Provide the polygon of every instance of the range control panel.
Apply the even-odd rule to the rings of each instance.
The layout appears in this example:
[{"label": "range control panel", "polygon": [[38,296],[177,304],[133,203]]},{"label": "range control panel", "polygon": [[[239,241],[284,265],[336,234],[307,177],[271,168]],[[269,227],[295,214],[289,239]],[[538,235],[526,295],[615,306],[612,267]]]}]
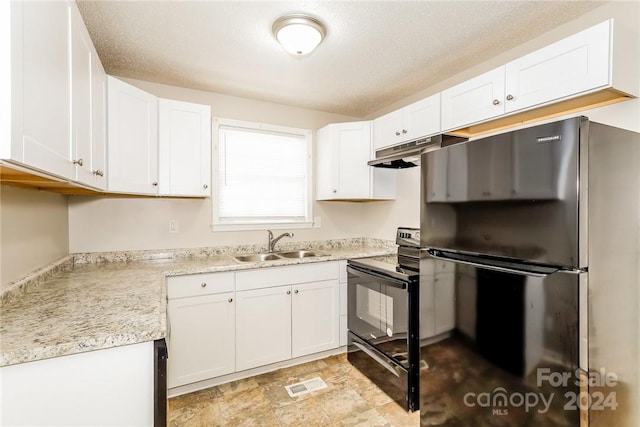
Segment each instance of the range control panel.
[{"label": "range control panel", "polygon": [[396,239],[396,243],[401,246],[420,247],[420,229],[416,228],[400,227],[397,230]]}]

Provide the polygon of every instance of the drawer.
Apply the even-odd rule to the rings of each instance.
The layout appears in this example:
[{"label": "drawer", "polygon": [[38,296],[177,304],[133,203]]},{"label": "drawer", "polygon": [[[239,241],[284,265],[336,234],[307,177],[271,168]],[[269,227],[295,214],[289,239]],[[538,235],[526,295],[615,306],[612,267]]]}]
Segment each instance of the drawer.
[{"label": "drawer", "polygon": [[208,273],[166,277],[167,289],[167,294],[169,299],[221,293],[228,292],[233,292],[235,287],[235,272],[221,272],[217,273]]},{"label": "drawer", "polygon": [[274,267],[268,267],[250,270],[240,271],[236,272],[236,290],[240,291],[278,286],[312,282],[317,282],[327,280],[339,279],[339,265],[338,261],[332,261],[330,262],[320,262],[301,265]]}]

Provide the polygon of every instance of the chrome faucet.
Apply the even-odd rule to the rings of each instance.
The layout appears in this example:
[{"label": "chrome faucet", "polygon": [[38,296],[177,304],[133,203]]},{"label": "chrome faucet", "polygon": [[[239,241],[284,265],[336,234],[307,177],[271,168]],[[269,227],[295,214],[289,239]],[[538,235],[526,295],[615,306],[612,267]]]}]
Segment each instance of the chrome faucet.
[{"label": "chrome faucet", "polygon": [[295,235],[292,233],[284,233],[275,238],[274,239],[273,234],[270,230],[266,230],[268,231],[268,250],[270,254],[274,251],[276,243],[282,238],[285,237],[292,237]]}]

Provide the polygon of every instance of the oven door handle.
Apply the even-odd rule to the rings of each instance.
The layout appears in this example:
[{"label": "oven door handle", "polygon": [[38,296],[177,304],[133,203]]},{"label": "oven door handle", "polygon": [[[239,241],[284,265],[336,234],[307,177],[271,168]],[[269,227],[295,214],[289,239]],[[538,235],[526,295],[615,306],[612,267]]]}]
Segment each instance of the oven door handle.
[{"label": "oven door handle", "polygon": [[362,277],[368,276],[383,280],[387,284],[393,287],[405,290],[407,287],[407,282],[389,277],[371,270],[367,270],[351,265],[347,266],[347,272]]},{"label": "oven door handle", "polygon": [[375,350],[371,349],[360,343],[354,341],[353,344],[369,356],[394,375],[399,378],[400,376],[397,371],[399,368],[387,361],[385,357],[378,354]]}]

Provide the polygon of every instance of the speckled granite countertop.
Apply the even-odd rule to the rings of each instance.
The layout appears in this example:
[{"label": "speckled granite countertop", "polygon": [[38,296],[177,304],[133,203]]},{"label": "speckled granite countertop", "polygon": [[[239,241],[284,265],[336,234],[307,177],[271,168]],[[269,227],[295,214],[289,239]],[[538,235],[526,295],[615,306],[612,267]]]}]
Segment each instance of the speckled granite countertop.
[{"label": "speckled granite countertop", "polygon": [[[396,248],[393,242],[371,239],[346,239],[337,241],[297,243],[294,249],[315,249],[330,254],[324,257],[301,259],[285,259],[256,263],[239,262],[233,258],[234,254],[259,252],[265,248],[258,246],[226,247],[161,251],[143,251],[79,254],[70,255],[47,266],[6,287],[0,299],[0,366],[4,366],[55,357],[160,339],[166,336],[166,294],[165,277],[208,272],[240,270],[392,254]],[[279,250],[293,250],[294,245],[282,245]]]}]

